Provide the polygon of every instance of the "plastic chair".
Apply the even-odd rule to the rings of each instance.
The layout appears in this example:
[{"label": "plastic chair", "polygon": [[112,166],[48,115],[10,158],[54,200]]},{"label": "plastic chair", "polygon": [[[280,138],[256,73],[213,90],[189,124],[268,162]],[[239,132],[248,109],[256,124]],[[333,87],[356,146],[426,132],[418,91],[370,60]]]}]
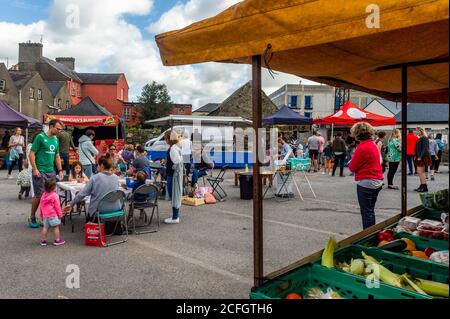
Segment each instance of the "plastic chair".
[{"label": "plastic chair", "polygon": [[[124,192],[120,190],[116,190],[109,193],[104,196],[100,201],[98,205],[97,211],[94,217],[96,217],[99,225],[101,225],[102,221],[114,219],[116,220],[116,222],[113,233],[110,235],[102,234],[101,226],[99,228],[100,240],[103,241],[102,236],[106,238],[113,236],[122,218],[124,220],[125,231],[122,235],[123,239],[121,240],[109,243],[105,240],[106,244],[105,247],[109,247],[115,245],[127,242],[128,238],[128,231],[127,220],[125,210],[125,202],[126,196]],[[118,209],[114,209],[115,206]]]},{"label": "plastic chair", "polygon": [[218,197],[215,197],[219,200],[222,201],[227,197],[227,193],[225,191],[221,186],[221,183],[224,182],[224,176],[229,167],[230,166],[226,165],[221,168],[221,169],[217,177],[209,176],[207,177],[207,181],[208,181],[213,190],[212,194],[217,194]]},{"label": "plastic chair", "polygon": [[[152,185],[142,185],[135,190],[131,195],[130,211],[129,212],[128,218],[131,218],[133,223],[133,232],[138,235],[148,233],[153,233],[159,231],[160,222],[159,213],[158,198],[159,190],[156,186]],[[136,221],[134,217],[134,210],[141,210],[144,214],[144,220],[147,221],[148,219],[146,209],[152,209],[151,216],[148,222],[145,223],[144,225],[136,226]],[[141,231],[139,232],[135,229],[142,228],[151,226],[153,219],[155,211],[156,211],[157,221],[157,225],[156,229]],[[134,195],[140,195],[147,196],[144,201],[138,201],[134,200]]]}]

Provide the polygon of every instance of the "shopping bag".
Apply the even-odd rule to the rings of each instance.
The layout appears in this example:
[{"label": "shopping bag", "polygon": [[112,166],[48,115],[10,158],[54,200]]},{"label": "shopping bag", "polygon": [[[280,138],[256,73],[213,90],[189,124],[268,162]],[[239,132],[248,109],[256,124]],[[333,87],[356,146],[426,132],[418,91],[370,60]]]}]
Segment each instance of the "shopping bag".
[{"label": "shopping bag", "polygon": [[[104,224],[100,224],[100,228],[99,225],[95,223],[86,223],[85,226],[85,245],[90,246],[98,247],[102,247],[106,246],[105,232],[104,228]],[[102,237],[100,241],[100,230],[101,229],[102,233]]]},{"label": "shopping bag", "polygon": [[204,197],[205,203],[208,204],[216,204],[217,202],[216,198],[210,193],[206,193]]}]

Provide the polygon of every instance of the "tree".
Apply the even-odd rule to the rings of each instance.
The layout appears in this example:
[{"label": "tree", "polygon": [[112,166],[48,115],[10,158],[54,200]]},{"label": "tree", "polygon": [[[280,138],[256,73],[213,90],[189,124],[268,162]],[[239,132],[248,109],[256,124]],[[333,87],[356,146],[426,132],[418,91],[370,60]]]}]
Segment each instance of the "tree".
[{"label": "tree", "polygon": [[140,120],[142,126],[145,121],[167,116],[171,113],[173,105],[166,86],[165,84],[159,84],[154,81],[150,84],[148,84],[143,87],[141,95],[138,99],[140,104],[142,104],[141,111]]}]

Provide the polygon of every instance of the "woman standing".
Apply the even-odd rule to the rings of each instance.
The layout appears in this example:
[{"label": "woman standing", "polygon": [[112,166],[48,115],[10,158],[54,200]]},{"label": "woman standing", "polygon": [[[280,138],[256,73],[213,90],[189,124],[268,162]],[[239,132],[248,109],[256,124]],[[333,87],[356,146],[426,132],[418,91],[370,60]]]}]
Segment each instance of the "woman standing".
[{"label": "woman standing", "polygon": [[336,169],[337,169],[339,163],[340,169],[340,176],[343,177],[344,165],[346,154],[346,144],[342,137],[342,133],[338,132],[336,137],[333,142],[332,148],[334,157],[334,164],[332,172],[332,176],[335,176]]},{"label": "woman standing", "polygon": [[381,165],[380,157],[380,153],[372,138],[374,131],[371,125],[365,122],[361,122],[354,125],[351,130],[351,133],[359,143],[349,164],[349,168],[355,175],[355,179],[357,183],[357,194],[362,218],[363,228],[365,229],[375,225],[375,206],[379,192],[382,188],[384,178]]},{"label": "woman standing", "polygon": [[87,177],[90,179],[95,172],[96,174],[96,170],[95,163],[96,163],[95,158],[98,154],[98,150],[94,147],[93,141],[95,137],[95,132],[89,128],[85,133],[79,140],[78,150],[79,160],[83,166],[83,169]]},{"label": "woman standing", "polygon": [[18,165],[19,172],[21,172],[23,168],[23,154],[24,156],[23,148],[25,144],[24,138],[22,135],[22,129],[20,128],[16,128],[15,133],[15,135],[11,136],[8,144],[11,164],[8,171],[8,175],[7,177],[8,179],[12,179],[11,173],[16,164]]},{"label": "woman standing", "polygon": [[387,143],[385,142],[386,132],[382,131],[381,131],[377,133],[378,138],[375,142],[379,151],[381,156],[382,166],[382,171],[384,175],[384,173],[388,164],[387,165],[388,161],[386,155],[386,151]]},{"label": "woman standing", "polygon": [[393,130],[393,131],[387,147],[388,149],[387,158],[389,167],[387,179],[388,179],[388,188],[391,189],[398,190],[399,188],[393,185],[393,180],[398,168],[401,161],[402,153],[401,132],[397,129]]},{"label": "woman standing", "polygon": [[434,175],[437,164],[437,155],[439,150],[437,144],[434,139],[433,136],[434,135],[430,133],[428,136],[429,144],[429,148],[431,160],[432,163],[429,169],[430,169],[431,178],[430,176],[431,181],[434,181],[435,179]]},{"label": "woman standing", "polygon": [[179,211],[181,206],[181,202],[183,189],[183,176],[184,170],[183,159],[177,133],[174,131],[168,131],[165,135],[166,142],[169,146],[169,150],[167,152],[166,173],[167,179],[167,188],[172,204],[172,217],[164,220],[166,224],[179,224]]},{"label": "woman standing", "polygon": [[428,192],[428,188],[427,186],[425,169],[431,165],[432,163],[430,155],[429,142],[424,129],[419,127],[417,130],[417,134],[419,138],[415,148],[415,161],[417,165],[417,171],[419,176],[420,182],[420,186],[414,191],[421,192]]},{"label": "woman standing", "polygon": [[445,145],[442,140],[442,134],[440,133],[439,132],[436,136],[435,141],[438,147],[438,151],[437,156],[438,157],[436,162],[435,173],[439,173],[439,168],[441,160],[443,150],[445,146]]}]

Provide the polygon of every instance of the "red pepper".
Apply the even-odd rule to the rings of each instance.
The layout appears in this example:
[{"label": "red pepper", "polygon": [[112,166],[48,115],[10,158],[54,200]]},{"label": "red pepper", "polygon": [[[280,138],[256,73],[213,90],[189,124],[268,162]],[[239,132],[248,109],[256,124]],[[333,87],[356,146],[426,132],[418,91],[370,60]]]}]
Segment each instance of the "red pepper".
[{"label": "red pepper", "polygon": [[394,240],[394,232],[392,230],[388,229],[380,231],[377,235],[377,239],[378,237],[379,242],[384,241],[390,241]]},{"label": "red pepper", "polygon": [[436,252],[436,250],[430,247],[429,247],[425,249],[424,252],[429,258],[431,255],[432,254],[435,252]]}]

